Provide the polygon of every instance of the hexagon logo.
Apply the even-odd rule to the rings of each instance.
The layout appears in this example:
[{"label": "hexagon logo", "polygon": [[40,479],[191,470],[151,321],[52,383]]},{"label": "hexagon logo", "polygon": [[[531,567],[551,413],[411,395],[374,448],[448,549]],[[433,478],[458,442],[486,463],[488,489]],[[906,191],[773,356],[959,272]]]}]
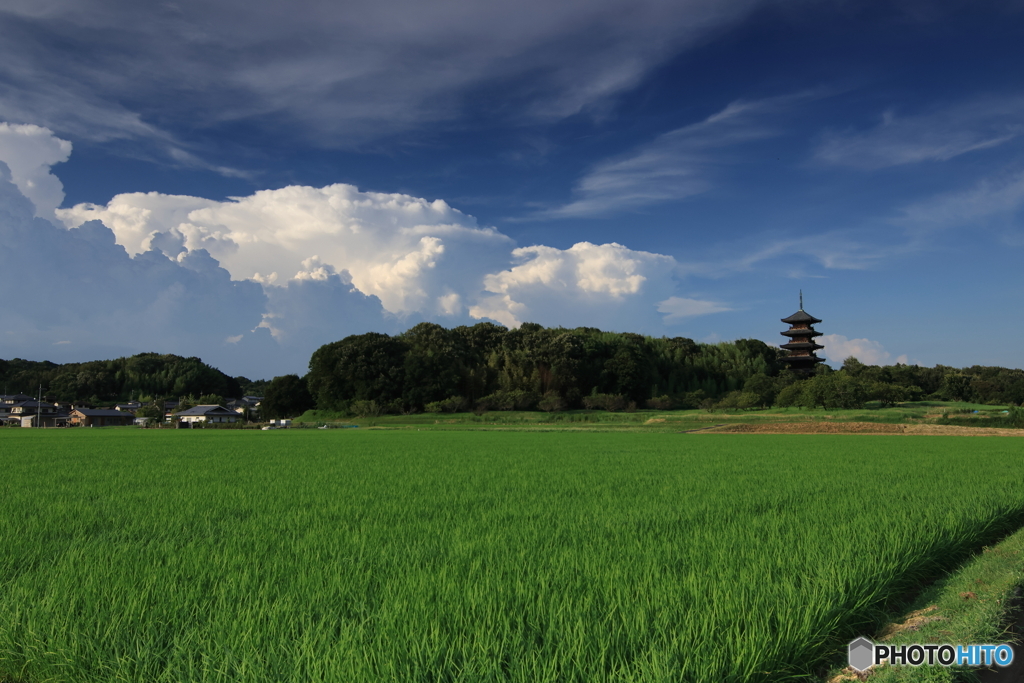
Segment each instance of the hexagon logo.
[{"label": "hexagon logo", "polygon": [[874,644],[863,636],[849,643],[848,650],[848,662],[850,667],[858,671],[864,671],[870,668],[873,663]]}]

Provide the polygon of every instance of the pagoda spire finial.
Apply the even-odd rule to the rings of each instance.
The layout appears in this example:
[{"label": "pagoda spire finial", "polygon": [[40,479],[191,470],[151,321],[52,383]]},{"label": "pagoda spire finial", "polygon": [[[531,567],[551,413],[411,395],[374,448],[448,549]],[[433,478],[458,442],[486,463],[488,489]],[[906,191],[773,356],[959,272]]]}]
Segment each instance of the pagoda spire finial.
[{"label": "pagoda spire finial", "polygon": [[803,311],[803,303],[802,290],[801,288],[799,296],[800,302],[800,306],[799,310]]}]

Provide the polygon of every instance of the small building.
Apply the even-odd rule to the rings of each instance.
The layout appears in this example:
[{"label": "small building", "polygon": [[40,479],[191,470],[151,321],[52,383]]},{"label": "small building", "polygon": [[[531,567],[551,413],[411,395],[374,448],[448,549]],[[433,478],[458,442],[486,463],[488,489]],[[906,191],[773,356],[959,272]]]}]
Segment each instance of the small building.
[{"label": "small building", "polygon": [[174,414],[174,417],[181,423],[233,423],[241,419],[241,415],[233,411],[218,405],[200,405]]},{"label": "small building", "polygon": [[115,405],[115,410],[120,411],[133,413],[141,407],[141,403],[134,401],[130,401],[126,403],[122,403]]},{"label": "small building", "polygon": [[0,396],[0,421],[20,424],[20,417],[16,417],[12,416],[12,410],[15,405],[31,400],[31,397],[23,394],[6,394]]},{"label": "small building", "polygon": [[251,396],[244,396],[241,398],[229,400],[227,404],[228,408],[241,415],[246,416],[251,420],[258,419],[259,407],[263,397]]},{"label": "small building", "polygon": [[17,423],[22,427],[49,427],[66,426],[69,415],[63,412],[56,404],[32,400],[28,400],[11,406],[8,420]]},{"label": "small building", "polygon": [[108,409],[76,409],[71,412],[70,419],[73,426],[97,427],[114,426],[127,426],[134,423],[134,415],[127,412]]}]

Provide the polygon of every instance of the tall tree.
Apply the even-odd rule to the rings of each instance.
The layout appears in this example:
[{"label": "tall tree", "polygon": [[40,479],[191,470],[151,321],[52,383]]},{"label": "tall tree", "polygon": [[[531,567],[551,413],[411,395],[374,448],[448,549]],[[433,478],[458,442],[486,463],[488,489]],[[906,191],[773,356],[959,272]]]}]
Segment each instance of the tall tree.
[{"label": "tall tree", "polygon": [[263,399],[260,403],[260,418],[265,419],[278,419],[298,416],[316,406],[305,380],[293,374],[273,378],[267,388]]}]

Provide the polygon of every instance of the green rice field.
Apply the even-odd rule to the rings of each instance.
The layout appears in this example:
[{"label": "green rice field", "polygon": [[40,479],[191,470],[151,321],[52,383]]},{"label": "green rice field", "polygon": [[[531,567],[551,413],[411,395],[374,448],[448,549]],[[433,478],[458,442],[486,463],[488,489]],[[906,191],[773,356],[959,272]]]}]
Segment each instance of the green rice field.
[{"label": "green rice field", "polygon": [[258,431],[80,430],[5,430],[0,435],[0,679],[23,682],[337,681],[454,682],[702,682],[807,680],[842,658],[850,638],[873,633],[890,609],[936,576],[1024,522],[1024,441],[1000,438],[329,430]]}]

